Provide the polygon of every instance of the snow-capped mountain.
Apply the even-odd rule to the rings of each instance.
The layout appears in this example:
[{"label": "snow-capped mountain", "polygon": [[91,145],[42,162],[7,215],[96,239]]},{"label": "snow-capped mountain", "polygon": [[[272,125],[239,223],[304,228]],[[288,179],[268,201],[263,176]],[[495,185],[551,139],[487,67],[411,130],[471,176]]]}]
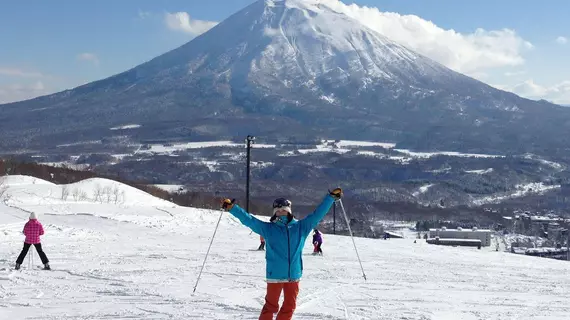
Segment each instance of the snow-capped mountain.
[{"label": "snow-capped mountain", "polygon": [[[233,138],[253,134],[269,137],[306,137],[353,138],[395,142],[404,147],[486,152],[559,150],[568,144],[562,138],[552,142],[552,136],[566,137],[565,121],[570,121],[570,110],[546,103],[527,100],[492,87],[451,70],[407,48],[368,28],[358,21],[333,9],[326,0],[260,0],[233,15],[206,33],[178,48],[123,73],[67,91],[27,101],[5,105],[0,108],[0,117],[6,124],[0,128],[1,145],[9,149],[23,147],[36,148],[75,141],[116,137],[123,139],[167,139]],[[141,124],[128,130],[108,130],[130,123]]]}]

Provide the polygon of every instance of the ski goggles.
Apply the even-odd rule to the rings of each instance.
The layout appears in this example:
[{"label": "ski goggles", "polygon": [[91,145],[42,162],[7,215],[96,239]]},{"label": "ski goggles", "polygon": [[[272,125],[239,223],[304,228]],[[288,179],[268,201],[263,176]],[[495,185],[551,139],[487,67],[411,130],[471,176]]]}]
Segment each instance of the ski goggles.
[{"label": "ski goggles", "polygon": [[273,203],[273,208],[291,207],[291,202],[288,200],[284,198],[277,198]]}]

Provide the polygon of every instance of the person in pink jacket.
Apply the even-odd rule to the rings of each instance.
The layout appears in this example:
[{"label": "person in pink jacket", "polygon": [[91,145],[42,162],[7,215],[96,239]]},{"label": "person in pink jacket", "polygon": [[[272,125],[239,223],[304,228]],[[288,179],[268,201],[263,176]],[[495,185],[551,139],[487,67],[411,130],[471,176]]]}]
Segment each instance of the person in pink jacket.
[{"label": "person in pink jacket", "polygon": [[44,265],[44,270],[51,270],[49,265],[49,261],[46,255],[43,251],[40,241],[40,236],[44,234],[44,230],[42,224],[38,221],[35,213],[31,213],[28,221],[25,225],[23,231],[24,235],[26,236],[23,248],[19,256],[16,261],[15,269],[19,270],[21,265],[23,262],[31,245],[35,245],[34,246],[39,255],[41,260]]}]

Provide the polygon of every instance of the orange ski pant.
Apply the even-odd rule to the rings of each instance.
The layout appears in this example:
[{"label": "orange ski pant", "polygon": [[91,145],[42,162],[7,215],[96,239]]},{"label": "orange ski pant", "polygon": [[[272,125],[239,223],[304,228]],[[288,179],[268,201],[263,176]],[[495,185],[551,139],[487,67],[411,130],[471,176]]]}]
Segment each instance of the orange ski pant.
[{"label": "orange ski pant", "polygon": [[[267,291],[265,301],[266,301],[260,315],[259,320],[273,320],[273,314],[278,313],[276,320],[289,320],[291,319],[296,308],[296,302],[299,291],[299,282],[287,282],[285,283],[267,283]],[[281,309],[279,309],[279,299],[283,290],[284,296],[284,300]]]}]

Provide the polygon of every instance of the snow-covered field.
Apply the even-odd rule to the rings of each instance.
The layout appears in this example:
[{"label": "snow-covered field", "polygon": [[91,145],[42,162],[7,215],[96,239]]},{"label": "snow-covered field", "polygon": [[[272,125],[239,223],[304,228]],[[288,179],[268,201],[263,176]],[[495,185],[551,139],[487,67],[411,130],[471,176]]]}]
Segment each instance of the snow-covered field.
[{"label": "snow-covered field", "polygon": [[[156,144],[150,145],[150,149],[142,150],[137,151],[136,153],[146,153],[165,154],[169,154],[178,151],[185,150],[206,148],[217,147],[228,147],[245,148],[245,143],[235,143],[231,141],[206,141],[204,142],[196,142],[180,143],[164,145],[160,145]],[[275,148],[275,145],[254,143],[251,148]]]},{"label": "snow-covered field", "polygon": [[116,127],[110,128],[110,130],[123,130],[132,129],[136,129],[141,127],[141,125],[137,124],[126,124],[128,125],[124,125]]},{"label": "snow-covered field", "polygon": [[[499,155],[473,154],[454,152],[416,152],[406,149],[395,149],[396,143],[347,140],[340,140],[336,142],[333,140],[323,140],[313,148],[300,148],[296,150],[298,153],[303,154],[319,152],[335,152],[340,154],[368,147],[379,147],[388,150],[393,150],[403,154],[400,156],[392,156],[377,152],[362,150],[358,151],[359,154],[382,158],[387,158],[401,162],[408,162],[414,159],[423,159],[441,155],[460,157],[468,157],[489,158],[504,157]],[[178,151],[203,148],[220,147],[244,148],[245,143],[237,143],[230,141],[207,141],[205,142],[198,142],[180,143],[165,145],[154,144],[150,145],[148,149],[139,149],[134,153],[171,154]],[[277,146],[273,144],[269,144],[253,143],[252,148],[276,148]],[[294,156],[296,151],[288,151],[280,154],[282,156]]]},{"label": "snow-covered field", "polygon": [[488,196],[483,197],[473,200],[473,204],[478,205],[493,203],[499,203],[507,199],[519,198],[529,194],[542,194],[548,191],[561,188],[561,185],[546,185],[542,182],[533,183],[521,184],[515,186],[515,190],[503,194],[499,194]]},{"label": "snow-covered field", "polygon": [[477,174],[482,175],[493,172],[494,170],[493,168],[490,168],[486,169],[474,170],[470,170],[464,171],[467,173]]},{"label": "snow-covered field", "polygon": [[440,152],[416,152],[406,149],[394,149],[394,150],[405,154],[410,156],[414,158],[428,158],[441,155],[459,157],[464,157],[487,158],[500,158],[505,156],[497,155],[479,154],[475,154],[455,152],[444,151]]},{"label": "snow-covered field", "polygon": [[[0,319],[257,319],[264,300],[265,253],[256,251],[259,239],[225,212],[196,293],[192,291],[220,212],[180,207],[108,180],[91,179],[66,187],[85,191],[86,197],[61,199],[61,187],[34,178],[14,176],[5,181],[8,188],[0,205]],[[478,249],[434,246],[413,239],[389,240],[356,239],[368,280],[363,278],[349,237],[324,235],[324,257],[311,256],[310,243],[305,247],[304,272],[295,319],[498,319],[567,319],[570,312],[570,263]],[[21,231],[30,211],[37,212],[46,230],[42,240],[45,251],[51,261],[52,271],[29,269],[27,258],[19,272],[11,269],[24,241]],[[98,189],[117,190],[123,201],[94,201]],[[34,256],[35,264],[39,264],[39,258]]]},{"label": "snow-covered field", "polygon": [[169,192],[176,192],[180,190],[185,190],[185,186],[183,185],[171,184],[173,185],[163,184],[155,184],[153,186],[166,191]]}]

